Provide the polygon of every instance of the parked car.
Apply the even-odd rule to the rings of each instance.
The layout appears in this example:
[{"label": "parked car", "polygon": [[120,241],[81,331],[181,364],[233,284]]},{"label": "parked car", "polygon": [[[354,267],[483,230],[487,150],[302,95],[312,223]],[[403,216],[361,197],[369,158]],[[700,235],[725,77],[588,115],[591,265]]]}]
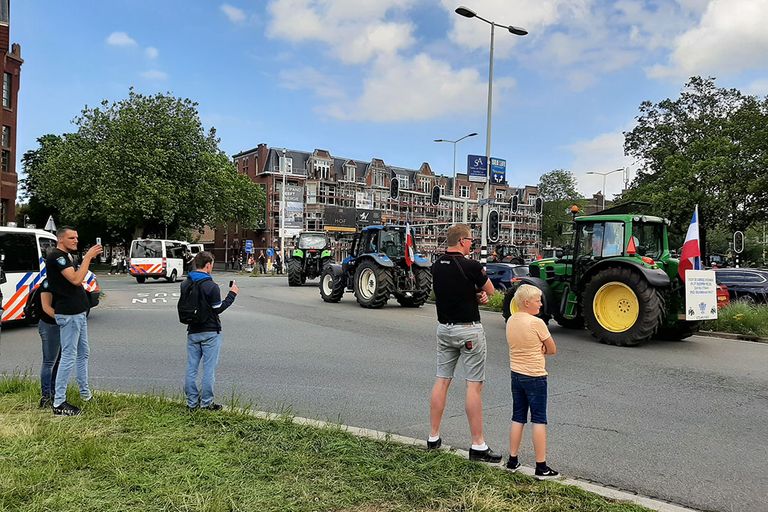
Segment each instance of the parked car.
[{"label": "parked car", "polygon": [[486,263],[486,272],[488,277],[492,282],[496,290],[503,291],[510,287],[511,282],[513,278],[527,276],[529,272],[527,265],[523,265],[507,263]]},{"label": "parked car", "polygon": [[715,268],[717,284],[723,284],[727,286],[731,301],[739,301],[762,304],[768,304],[768,270],[764,269],[744,268]]}]

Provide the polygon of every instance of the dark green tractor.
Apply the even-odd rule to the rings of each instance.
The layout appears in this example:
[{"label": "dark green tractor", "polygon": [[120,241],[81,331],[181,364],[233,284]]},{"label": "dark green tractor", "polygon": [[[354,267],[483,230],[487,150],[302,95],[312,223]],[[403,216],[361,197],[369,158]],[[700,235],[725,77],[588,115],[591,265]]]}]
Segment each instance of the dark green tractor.
[{"label": "dark green tractor", "polygon": [[429,261],[417,253],[413,246],[412,261],[408,266],[406,259],[406,227],[393,225],[366,227],[356,234],[351,247],[350,254],[341,264],[330,264],[324,268],[320,282],[320,293],[324,301],[334,303],[339,302],[346,290],[353,292],[360,306],[367,308],[382,308],[392,295],[399,303],[402,307],[419,307],[425,303],[431,291],[432,285],[431,266]]},{"label": "dark green tractor", "polygon": [[621,346],[637,345],[655,336],[665,339],[680,340],[688,337],[698,330],[699,323],[686,321],[684,284],[678,276],[679,261],[671,256],[668,243],[668,219],[632,213],[624,213],[628,206],[621,205],[593,215],[574,217],[572,243],[553,257],[533,262],[529,265],[530,276],[517,279],[505,296],[503,315],[506,320],[515,309],[512,296],[521,283],[533,284],[543,291],[543,305],[539,316],[546,321],[553,318],[562,326],[569,328],[587,328],[600,342]]},{"label": "dark green tractor", "polygon": [[289,286],[300,286],[304,284],[307,279],[314,279],[320,276],[324,267],[332,261],[332,257],[330,247],[330,243],[325,233],[321,232],[302,232],[299,236],[291,257],[287,262],[286,268],[287,272]]}]

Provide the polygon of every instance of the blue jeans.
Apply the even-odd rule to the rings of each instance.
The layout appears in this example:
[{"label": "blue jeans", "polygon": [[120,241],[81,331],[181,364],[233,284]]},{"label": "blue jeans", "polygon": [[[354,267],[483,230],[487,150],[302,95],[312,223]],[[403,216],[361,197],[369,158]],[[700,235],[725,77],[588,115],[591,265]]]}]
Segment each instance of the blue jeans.
[{"label": "blue jeans", "polygon": [[[193,408],[198,406],[198,400],[200,407],[207,407],[213,403],[215,378],[215,371],[217,366],[222,337],[221,333],[213,332],[204,332],[200,333],[189,333],[187,337],[187,349],[188,361],[185,382],[185,392],[188,407]],[[198,369],[202,359],[203,373],[200,391],[196,383]]]},{"label": "blue jeans", "polygon": [[60,329],[58,325],[45,322],[40,320],[38,324],[38,329],[42,344],[42,362],[40,374],[41,386],[41,394],[43,398],[53,398],[57,369],[56,363],[60,352]]},{"label": "blue jeans", "polygon": [[61,357],[56,379],[54,405],[56,407],[62,404],[66,399],[66,390],[72,369],[76,364],[76,376],[79,387],[80,397],[85,400],[90,399],[91,393],[88,383],[88,365],[89,349],[87,333],[87,323],[86,312],[74,315],[55,314],[56,322],[60,329]]},{"label": "blue jeans", "polygon": [[527,424],[528,411],[530,410],[531,422],[539,424],[547,424],[547,376],[529,376],[511,371],[511,386],[513,401],[513,407],[512,422]]}]

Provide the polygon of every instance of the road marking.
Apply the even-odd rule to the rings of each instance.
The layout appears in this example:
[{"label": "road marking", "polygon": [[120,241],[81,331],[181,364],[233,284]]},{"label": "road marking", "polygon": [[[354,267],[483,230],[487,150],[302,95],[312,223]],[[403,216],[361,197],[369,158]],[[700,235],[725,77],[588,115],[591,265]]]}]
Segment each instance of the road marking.
[{"label": "road marking", "polygon": [[180,297],[180,292],[167,293],[165,292],[159,292],[155,293],[153,297],[148,293],[143,292],[141,293],[136,293],[137,297],[131,298],[131,304],[167,304],[169,296],[171,298]]}]

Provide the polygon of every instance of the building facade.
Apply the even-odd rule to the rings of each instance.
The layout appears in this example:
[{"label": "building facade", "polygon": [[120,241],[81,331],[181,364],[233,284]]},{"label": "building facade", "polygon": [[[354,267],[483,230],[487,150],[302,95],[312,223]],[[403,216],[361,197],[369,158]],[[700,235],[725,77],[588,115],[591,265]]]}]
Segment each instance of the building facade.
[{"label": "building facade", "polygon": [[[253,239],[256,251],[271,246],[278,247],[280,236],[280,205],[282,185],[281,160],[285,168],[286,191],[300,189],[303,206],[300,229],[327,232],[332,237],[337,258],[346,256],[353,230],[329,224],[326,214],[337,207],[376,212],[374,217],[382,223],[410,223],[414,231],[418,251],[429,255],[445,251],[445,233],[451,224],[462,221],[470,224],[476,237],[480,237],[480,208],[477,203],[483,194],[483,184],[469,181],[466,174],[456,174],[455,190],[452,178],[436,174],[428,163],[423,163],[417,170],[390,165],[377,158],[365,161],[334,156],[327,150],[300,151],[269,147],[264,143],[255,148],[234,155],[233,160],[239,172],[247,175],[263,188],[267,201],[262,225],[255,231],[246,231],[233,224],[216,231],[217,258],[224,257],[221,247],[227,247],[227,255],[241,251],[246,239]],[[500,243],[517,245],[527,249],[531,257],[535,257],[541,244],[541,217],[533,211],[538,189],[534,186],[515,188],[504,183],[491,185],[491,196],[500,215]],[[397,200],[390,198],[390,181],[396,179],[399,185],[399,196]],[[434,186],[441,188],[441,201],[436,205],[431,204],[431,194]],[[510,204],[513,193],[519,197],[518,211],[512,214]],[[288,240],[299,230],[295,229],[285,236]]]},{"label": "building facade", "polygon": [[15,208],[18,182],[16,171],[16,136],[18,105],[17,101],[20,83],[20,72],[23,61],[21,57],[21,48],[19,44],[10,44],[10,0],[0,0],[0,46],[2,73],[2,107],[0,111],[0,225],[4,225],[11,221],[15,221]]}]

